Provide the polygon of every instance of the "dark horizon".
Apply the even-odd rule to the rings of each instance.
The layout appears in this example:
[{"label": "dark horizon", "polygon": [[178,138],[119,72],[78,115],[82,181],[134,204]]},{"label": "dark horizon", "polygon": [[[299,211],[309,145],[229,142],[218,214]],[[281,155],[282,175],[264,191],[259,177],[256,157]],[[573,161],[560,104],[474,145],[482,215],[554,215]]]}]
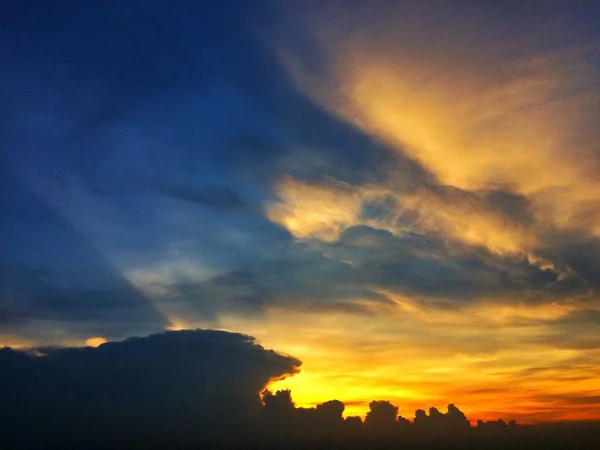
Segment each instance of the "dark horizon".
[{"label": "dark horizon", "polygon": [[307,445],[333,445],[337,448],[390,445],[398,442],[418,447],[440,443],[446,445],[532,445],[565,444],[564,439],[577,440],[579,446],[600,442],[600,421],[586,424],[581,422],[530,425],[522,426],[513,421],[472,421],[452,402],[444,413],[433,407],[416,410],[413,418],[403,417],[397,406],[386,400],[372,400],[365,418],[350,415],[343,417],[345,406],[343,402],[333,399],[309,408],[296,406],[289,390],[270,391],[268,387],[274,379],[297,374],[302,361],[263,348],[251,337],[241,334],[212,330],[184,330],[102,344],[98,347],[54,348],[19,350],[7,348],[0,350],[0,421],[5,427],[0,440],[8,448],[63,445],[105,445],[140,446],[151,445],[192,446]]}]

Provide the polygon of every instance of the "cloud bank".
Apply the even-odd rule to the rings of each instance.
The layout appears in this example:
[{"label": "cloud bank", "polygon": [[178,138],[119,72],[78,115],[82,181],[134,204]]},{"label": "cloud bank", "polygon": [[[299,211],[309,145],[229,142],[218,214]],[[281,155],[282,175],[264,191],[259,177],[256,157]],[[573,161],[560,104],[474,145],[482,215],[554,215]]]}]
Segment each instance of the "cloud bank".
[{"label": "cloud bank", "polygon": [[186,437],[219,436],[232,426],[244,433],[244,421],[256,414],[261,405],[259,393],[270,381],[296,373],[302,363],[297,359],[279,354],[255,344],[252,336],[209,330],[195,330],[163,333],[140,338],[104,343],[97,347],[63,348],[40,348],[25,352],[5,348],[0,351],[0,389],[3,400],[0,412],[5,429],[1,439],[19,443],[68,438],[75,440],[114,439],[123,441],[141,439],[148,440],[150,435],[159,440],[175,436],[185,442]]}]

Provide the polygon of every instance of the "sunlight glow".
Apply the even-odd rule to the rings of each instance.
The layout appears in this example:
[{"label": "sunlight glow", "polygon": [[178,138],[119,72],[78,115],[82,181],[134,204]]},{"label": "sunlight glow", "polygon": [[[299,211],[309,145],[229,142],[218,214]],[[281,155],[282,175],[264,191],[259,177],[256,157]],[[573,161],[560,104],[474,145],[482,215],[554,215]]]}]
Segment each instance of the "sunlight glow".
[{"label": "sunlight glow", "polygon": [[103,344],[109,341],[102,337],[91,337],[85,340],[85,345],[89,347],[98,347]]}]

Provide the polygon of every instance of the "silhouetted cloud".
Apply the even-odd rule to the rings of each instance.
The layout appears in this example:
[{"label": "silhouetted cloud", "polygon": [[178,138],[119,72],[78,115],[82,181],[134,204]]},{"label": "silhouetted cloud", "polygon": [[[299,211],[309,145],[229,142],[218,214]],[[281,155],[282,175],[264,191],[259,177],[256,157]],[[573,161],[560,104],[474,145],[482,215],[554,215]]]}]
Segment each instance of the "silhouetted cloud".
[{"label": "silhouetted cloud", "polygon": [[369,405],[370,409],[365,418],[365,428],[378,431],[390,430],[396,421],[398,412],[398,408],[387,401],[372,401]]},{"label": "silhouetted cloud", "polygon": [[334,442],[343,449],[345,445],[363,445],[368,448],[382,444],[402,443],[416,445],[438,442],[446,444],[457,443],[464,445],[471,440],[474,445],[481,437],[486,444],[490,444],[489,437],[513,438],[517,435],[508,433],[519,431],[516,422],[512,421],[508,423],[501,419],[485,422],[479,420],[477,428],[473,428],[463,412],[453,404],[448,405],[448,413],[442,413],[436,408],[429,408],[429,415],[423,410],[417,410],[413,422],[398,415],[398,407],[387,401],[373,401],[369,403],[369,410],[364,421],[355,415],[342,419],[345,406],[342,402],[335,400],[324,402],[312,408],[296,407],[290,390],[280,390],[276,392],[267,391],[263,392],[264,407],[261,412],[261,424],[264,429],[266,439],[280,442],[313,445]]},{"label": "silhouetted cloud", "polygon": [[[245,335],[211,330],[197,330],[166,333],[102,344],[97,348],[40,348],[28,353],[9,349],[0,350],[0,390],[3,401],[0,407],[2,422],[7,428],[2,437],[19,440],[32,439],[36,441],[70,438],[80,440],[99,438],[151,439],[151,435],[161,439],[176,437],[181,440],[222,435],[233,427],[239,433],[248,432],[244,421],[256,416],[260,407],[259,392],[270,380],[295,373],[302,362],[292,357],[284,356],[255,344],[253,338]],[[35,426],[36,432],[31,434],[30,426]]]},{"label": "silhouetted cloud", "polygon": [[417,410],[415,414],[414,424],[420,428],[421,430],[433,433],[438,433],[442,432],[447,433],[459,433],[469,429],[471,425],[465,415],[453,404],[449,404],[448,407],[447,413],[441,413],[437,408],[431,407],[429,410],[429,414],[426,414],[424,410]]},{"label": "silhouetted cloud", "polygon": [[[337,400],[326,401],[311,408],[296,407],[290,390],[263,391],[261,399],[257,393],[272,379],[295,374],[301,364],[299,360],[263,348],[247,335],[211,330],[173,332],[106,343],[96,348],[42,348],[18,351],[7,348],[0,350],[0,394],[4,400],[0,405],[0,419],[5,426],[0,442],[12,448],[33,445],[52,447],[56,445],[139,446],[151,445],[168,448],[182,444],[199,445],[227,445],[249,447],[308,445],[312,447],[335,443],[336,448],[376,448],[380,445],[431,445],[435,443],[478,446],[496,444],[531,447],[532,435],[543,444],[537,429],[519,428],[514,421],[479,421],[474,429],[463,412],[452,403],[445,414],[432,407],[428,413],[418,409],[412,422],[398,415],[398,407],[387,401],[372,401],[364,422],[357,416],[343,418],[345,404]],[[544,431],[548,438],[573,439],[585,444],[575,433],[576,427],[564,428],[549,428]],[[598,436],[593,433],[587,435],[592,443]]]}]

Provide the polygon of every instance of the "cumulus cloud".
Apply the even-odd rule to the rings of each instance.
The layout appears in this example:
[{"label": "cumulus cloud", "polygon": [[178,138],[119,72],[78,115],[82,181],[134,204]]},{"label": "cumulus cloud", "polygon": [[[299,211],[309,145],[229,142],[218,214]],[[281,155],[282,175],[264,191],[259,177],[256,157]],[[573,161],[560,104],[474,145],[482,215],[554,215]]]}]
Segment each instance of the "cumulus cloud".
[{"label": "cumulus cloud", "polygon": [[384,430],[393,426],[397,418],[398,412],[398,408],[387,401],[373,401],[369,403],[369,411],[365,418],[365,426],[367,429],[380,430]]},{"label": "cumulus cloud", "polygon": [[[150,432],[158,439],[178,433],[178,438],[203,437],[222,432],[233,426],[243,433],[243,422],[256,413],[260,405],[259,393],[270,380],[297,373],[301,362],[295,358],[282,355],[257,345],[251,336],[210,330],[168,332],[147,337],[104,343],[98,347],[66,348],[39,348],[28,352],[9,349],[0,350],[0,391],[4,400],[0,406],[0,415],[6,428],[1,438],[30,439],[39,442],[44,439],[70,438],[83,439],[112,439],[118,436],[127,439],[147,438]],[[31,433],[30,426],[36,426],[36,433]]]}]

